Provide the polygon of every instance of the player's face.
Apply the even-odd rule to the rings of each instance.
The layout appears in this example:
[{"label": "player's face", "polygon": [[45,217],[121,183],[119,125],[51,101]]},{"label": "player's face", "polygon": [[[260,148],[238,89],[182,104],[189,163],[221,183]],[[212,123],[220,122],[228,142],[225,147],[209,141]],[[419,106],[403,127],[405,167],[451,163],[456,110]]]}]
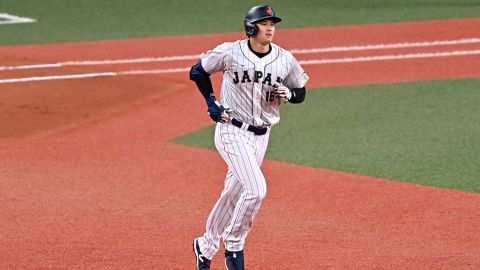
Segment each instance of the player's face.
[{"label": "player's face", "polygon": [[264,20],[257,22],[258,29],[259,27],[259,30],[255,37],[259,43],[263,44],[264,45],[271,43],[273,40],[274,35],[275,31],[275,23],[271,20]]}]

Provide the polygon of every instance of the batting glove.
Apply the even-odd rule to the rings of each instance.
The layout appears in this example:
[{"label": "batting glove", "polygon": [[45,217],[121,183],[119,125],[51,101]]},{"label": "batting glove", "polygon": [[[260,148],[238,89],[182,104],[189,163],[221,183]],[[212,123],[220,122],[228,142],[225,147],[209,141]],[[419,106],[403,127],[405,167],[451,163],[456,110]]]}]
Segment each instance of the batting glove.
[{"label": "batting glove", "polygon": [[209,96],[206,101],[208,106],[208,113],[211,119],[216,122],[220,122],[225,123],[229,121],[230,120],[230,116],[228,114],[229,110],[228,109],[226,110],[223,105],[222,105],[216,100],[214,96]]}]

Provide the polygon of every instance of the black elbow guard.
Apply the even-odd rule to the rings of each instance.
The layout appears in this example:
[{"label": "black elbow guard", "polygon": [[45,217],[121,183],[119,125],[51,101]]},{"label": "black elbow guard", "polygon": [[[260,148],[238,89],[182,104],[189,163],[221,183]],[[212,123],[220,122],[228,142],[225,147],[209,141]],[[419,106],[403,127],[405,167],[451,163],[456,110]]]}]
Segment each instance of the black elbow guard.
[{"label": "black elbow guard", "polygon": [[198,63],[192,66],[189,73],[190,79],[191,80],[195,82],[198,88],[202,94],[205,99],[206,97],[206,99],[213,94],[213,88],[210,77],[209,78],[210,74],[206,72],[203,68],[201,64],[201,60]]},{"label": "black elbow guard", "polygon": [[306,90],[305,87],[301,87],[303,88],[294,88],[290,91],[292,91],[292,96],[290,100],[288,101],[291,103],[302,103],[305,99],[306,94]]},{"label": "black elbow guard", "polygon": [[201,78],[207,78],[210,76],[203,68],[200,61],[198,63],[192,66],[189,73],[190,79],[190,80],[195,81],[196,81]]},{"label": "black elbow guard", "polygon": [[196,64],[192,66],[189,72],[189,79],[193,81],[195,81],[196,72],[195,71],[197,64]]}]

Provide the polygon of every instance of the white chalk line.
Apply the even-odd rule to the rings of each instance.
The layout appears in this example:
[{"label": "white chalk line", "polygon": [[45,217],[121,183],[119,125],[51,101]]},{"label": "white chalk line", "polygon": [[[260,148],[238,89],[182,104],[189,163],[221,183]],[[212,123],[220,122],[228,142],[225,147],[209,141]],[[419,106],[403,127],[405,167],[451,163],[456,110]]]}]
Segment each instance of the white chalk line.
[{"label": "white chalk line", "polygon": [[176,68],[174,69],[168,69],[146,70],[138,70],[115,72],[107,72],[93,73],[71,74],[67,75],[45,76],[41,76],[18,78],[4,79],[0,80],[0,84],[7,83],[17,83],[26,82],[45,81],[55,80],[76,79],[88,78],[103,77],[109,77],[127,75],[157,74],[170,73],[186,72],[191,68]]},{"label": "white chalk line", "polygon": [[57,63],[45,64],[19,65],[21,66],[0,66],[0,71],[5,70],[22,70],[35,69],[52,68],[56,68],[70,66],[78,66],[101,65],[110,65],[123,64],[142,63],[165,62],[172,61],[191,60],[195,60],[200,58],[200,54],[196,55],[175,56],[159,57],[150,57],[129,59],[107,60],[99,60],[77,61],[70,61]]},{"label": "white chalk line", "polygon": [[399,49],[403,48],[424,47],[447,46],[455,45],[470,44],[480,43],[480,38],[464,38],[466,39],[448,40],[433,41],[411,42],[404,43],[382,44],[370,45],[356,46],[334,47],[324,48],[302,49],[295,49],[289,51],[294,54],[306,54],[313,53],[332,52],[355,51],[373,50],[388,49]]},{"label": "white chalk line", "polygon": [[74,74],[68,75],[46,76],[38,76],[32,77],[18,78],[6,79],[0,80],[0,83],[17,83],[24,82],[45,81],[51,80],[72,79],[89,78],[98,77],[113,76],[117,76],[118,74],[119,73],[111,72],[104,72],[102,73],[94,73]]},{"label": "white chalk line", "polygon": [[[366,62],[409,59],[430,58],[450,57],[472,55],[480,55],[480,50],[462,50],[458,51],[447,51],[428,53],[407,54],[389,55],[371,56],[347,58],[319,59],[298,61],[302,65],[309,65],[328,64],[343,63]],[[52,76],[43,76],[19,78],[4,79],[0,80],[0,84],[7,83],[14,83],[38,81],[74,79],[100,77],[115,76],[130,75],[153,74],[162,74],[186,72],[191,68],[189,67],[182,68],[159,69],[151,70],[135,70],[114,72],[89,73]]]},{"label": "white chalk line", "polygon": [[456,56],[475,55],[480,54],[480,50],[461,50],[459,51],[450,51],[427,53],[405,54],[395,55],[391,55],[369,56],[361,57],[345,58],[329,59],[307,60],[299,61],[300,64],[304,65],[325,64],[342,63],[365,62],[379,61],[408,59],[427,58],[452,57]]},{"label": "white chalk line", "polygon": [[[293,49],[289,51],[295,54],[308,54],[326,52],[364,51],[367,50],[394,49],[422,47],[429,47],[453,45],[471,44],[480,43],[480,38],[465,38],[465,39],[431,41],[403,43],[382,44],[368,45],[359,45],[340,47],[313,48],[311,49]],[[106,65],[142,63],[165,62],[171,61],[194,60],[199,58],[200,54],[193,55],[168,56],[160,57],[149,57],[128,59],[108,60],[69,61],[56,63],[39,64],[12,66],[0,66],[0,71],[5,70],[35,69],[50,68],[56,68],[68,66]]]},{"label": "white chalk line", "polygon": [[0,25],[3,24],[10,24],[27,23],[31,23],[36,22],[36,20],[31,18],[23,17],[6,13],[0,13]]}]

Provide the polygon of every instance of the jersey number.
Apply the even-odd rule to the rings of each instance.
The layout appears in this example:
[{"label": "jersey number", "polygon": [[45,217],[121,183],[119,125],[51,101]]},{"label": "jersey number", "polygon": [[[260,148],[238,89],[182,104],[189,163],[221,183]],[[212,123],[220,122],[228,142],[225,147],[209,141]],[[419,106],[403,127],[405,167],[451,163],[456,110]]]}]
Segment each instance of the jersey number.
[{"label": "jersey number", "polygon": [[273,102],[275,98],[274,92],[272,91],[267,91],[266,94],[265,98],[266,102]]}]

